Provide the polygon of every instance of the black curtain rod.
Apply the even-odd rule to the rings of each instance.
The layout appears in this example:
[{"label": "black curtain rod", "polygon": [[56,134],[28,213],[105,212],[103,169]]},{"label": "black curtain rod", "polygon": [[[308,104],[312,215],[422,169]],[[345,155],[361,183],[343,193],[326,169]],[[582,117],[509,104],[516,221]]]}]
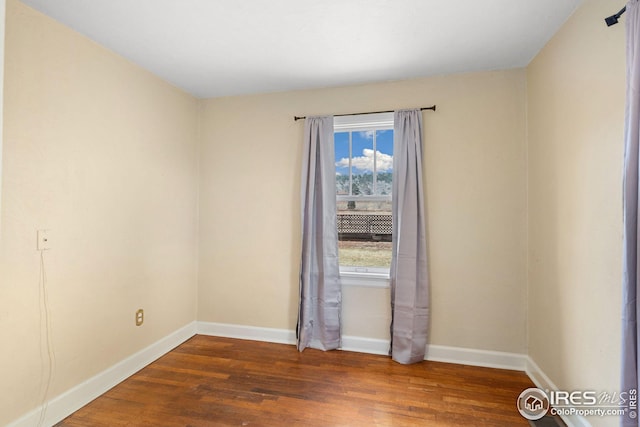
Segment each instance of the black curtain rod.
[{"label": "black curtain rod", "polygon": [[[360,115],[372,114],[387,113],[391,113],[395,111],[393,110],[390,110],[386,111],[364,112],[360,113],[342,114],[335,114],[332,116],[337,117],[343,116]],[[436,111],[436,105],[434,105],[430,107],[424,107],[420,108],[421,111],[428,110]],[[306,116],[294,116],[294,121],[303,120],[301,119],[306,119]]]},{"label": "black curtain rod", "polygon": [[613,25],[618,23],[618,19],[620,18],[622,14],[624,14],[626,10],[626,6],[625,6],[617,13],[613,15],[606,18],[605,17],[605,22],[607,25],[609,27]]}]

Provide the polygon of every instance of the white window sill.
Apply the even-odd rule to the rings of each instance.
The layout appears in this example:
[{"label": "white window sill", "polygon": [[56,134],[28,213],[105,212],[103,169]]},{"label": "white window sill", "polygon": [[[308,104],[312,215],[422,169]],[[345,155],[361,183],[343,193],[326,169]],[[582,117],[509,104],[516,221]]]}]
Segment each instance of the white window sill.
[{"label": "white window sill", "polygon": [[386,288],[390,287],[389,271],[366,271],[368,269],[363,269],[364,271],[359,271],[353,268],[347,269],[340,268],[340,277],[342,286],[354,286],[365,287]]}]

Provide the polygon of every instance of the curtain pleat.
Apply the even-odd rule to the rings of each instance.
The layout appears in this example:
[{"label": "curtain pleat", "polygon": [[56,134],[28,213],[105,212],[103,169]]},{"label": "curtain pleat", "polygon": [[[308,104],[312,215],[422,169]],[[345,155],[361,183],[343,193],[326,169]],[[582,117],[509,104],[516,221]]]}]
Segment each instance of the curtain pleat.
[{"label": "curtain pleat", "polygon": [[341,343],[341,287],[339,273],[336,203],[335,161],[333,127],[333,118],[328,116],[306,118],[305,123],[301,197],[302,209],[302,250],[300,270],[299,312],[297,330],[297,346],[300,351],[308,347],[324,350],[338,349]]},{"label": "curtain pleat", "polygon": [[394,116],[393,198],[392,206],[393,230],[392,262],[390,272],[392,320],[391,327],[391,355],[394,361],[405,364],[414,363],[424,360],[428,335],[429,317],[429,286],[426,247],[425,212],[422,175],[422,116],[419,109],[395,111]]},{"label": "curtain pleat", "polygon": [[[627,86],[625,116],[625,135],[623,201],[623,270],[622,274],[623,296],[622,316],[623,320],[622,377],[622,391],[638,390],[638,329],[637,325],[638,313],[638,238],[638,178],[640,134],[640,11],[638,0],[630,0],[626,7]],[[638,426],[637,412],[633,418],[627,413],[622,417],[621,425],[625,427]]]}]

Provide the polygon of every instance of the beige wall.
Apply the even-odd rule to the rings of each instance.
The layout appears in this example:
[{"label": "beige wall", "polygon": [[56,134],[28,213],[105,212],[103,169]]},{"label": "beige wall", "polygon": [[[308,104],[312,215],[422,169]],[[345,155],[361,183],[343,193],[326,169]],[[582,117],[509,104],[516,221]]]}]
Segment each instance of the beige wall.
[{"label": "beige wall", "polygon": [[[438,104],[438,112],[424,112],[427,204],[432,288],[432,344],[523,353],[525,349],[526,235],[525,72],[521,69],[329,89],[213,99],[202,102],[202,149],[200,157],[200,235],[199,320],[294,330],[296,324],[300,235],[299,183],[303,122],[293,122],[293,115],[371,111]],[[388,339],[388,289],[350,288],[345,290],[345,334]]]},{"label": "beige wall", "polygon": [[[557,386],[564,390],[587,389],[603,391],[619,391],[621,292],[621,191],[625,76],[624,23],[607,29],[602,19],[612,13],[612,4],[596,0],[586,2],[534,60],[527,70],[528,93],[529,195],[529,354]],[[618,425],[613,417],[591,419],[594,425]]]},{"label": "beige wall", "polygon": [[[425,161],[432,296],[431,344],[529,354],[558,387],[618,391],[620,332],[621,171],[624,92],[624,26],[606,28],[601,19],[612,12],[604,1],[587,1],[526,69],[456,75],[368,85],[198,101],[15,0],[7,1],[5,94],[0,261],[0,330],[2,378],[0,424],[5,424],[40,404],[41,378],[39,284],[40,259],[35,247],[36,229],[50,229],[53,249],[44,253],[57,372],[50,396],[59,394],[194,320],[287,329],[296,327],[300,236],[299,183],[303,123],[292,121],[293,115],[340,113],[438,105],[438,112],[424,112]],[[349,286],[344,295],[345,335],[387,339],[389,290]],[[147,315],[144,327],[133,326],[133,312],[143,306]],[[592,419],[594,425],[614,425],[612,418]]]},{"label": "beige wall", "polygon": [[[196,319],[197,236],[197,100],[17,1],[9,0],[7,6],[2,208],[3,231],[0,249],[0,396],[0,425],[4,425],[41,404],[42,357],[39,345],[42,332],[39,312],[39,254],[35,249],[36,228],[49,228],[53,248],[44,254],[56,367],[50,396],[56,396]],[[141,306],[147,312],[144,326],[134,326],[134,311]]]}]

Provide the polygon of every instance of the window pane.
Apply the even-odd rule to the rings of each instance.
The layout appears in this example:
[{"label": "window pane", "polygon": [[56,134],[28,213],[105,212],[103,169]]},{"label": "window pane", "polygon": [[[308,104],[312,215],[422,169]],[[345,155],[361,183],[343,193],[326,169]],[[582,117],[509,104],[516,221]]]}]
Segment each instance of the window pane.
[{"label": "window pane", "polygon": [[336,132],[334,135],[336,170],[336,195],[349,195],[349,132]]},{"label": "window pane", "polygon": [[391,242],[392,234],[391,201],[357,201],[348,201],[338,202],[339,257],[341,266],[362,267],[372,267],[389,268],[391,260]]},{"label": "window pane", "polygon": [[392,180],[393,158],[393,130],[380,130],[376,132],[376,169],[377,173],[376,180],[376,195],[392,195]]},{"label": "window pane", "polygon": [[374,153],[373,148],[373,131],[362,131],[358,132],[352,132],[352,195],[373,195],[373,190]]},{"label": "window pane", "polygon": [[369,242],[347,241],[342,240],[338,242],[339,246],[339,255],[340,265],[344,267],[362,267],[385,268],[390,268],[391,264],[392,246],[392,242]]}]

